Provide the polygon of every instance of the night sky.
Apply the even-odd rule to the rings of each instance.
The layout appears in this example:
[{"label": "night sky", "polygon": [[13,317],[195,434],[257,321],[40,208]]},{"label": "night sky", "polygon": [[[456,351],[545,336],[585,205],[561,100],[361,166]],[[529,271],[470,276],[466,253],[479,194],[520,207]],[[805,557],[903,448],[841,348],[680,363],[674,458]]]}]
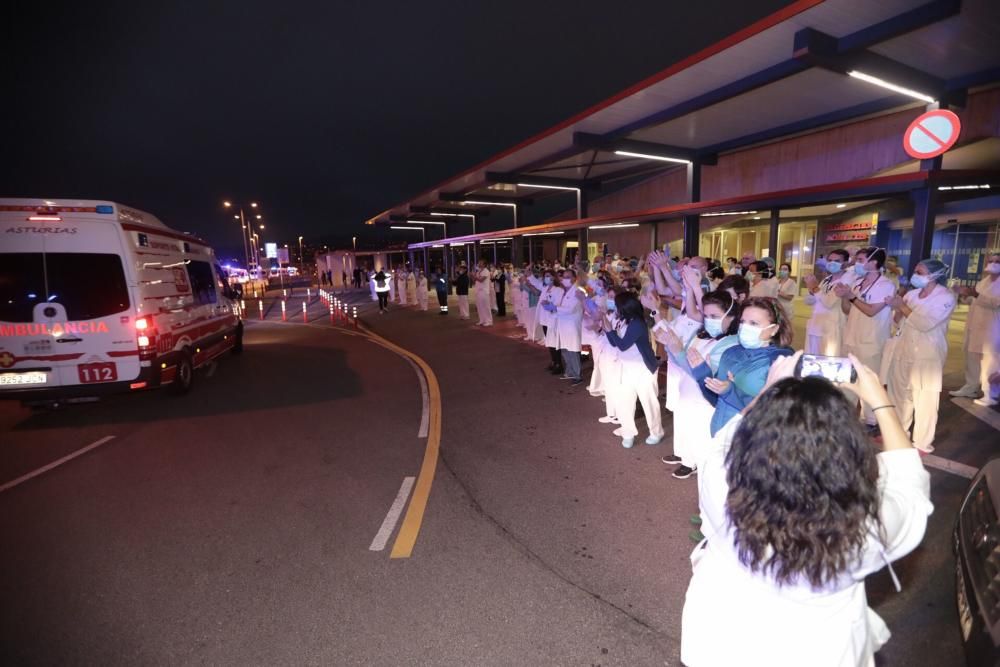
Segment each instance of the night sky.
[{"label": "night sky", "polygon": [[226,253],[242,255],[238,226],[221,208],[222,199],[261,202],[269,241],[294,244],[297,236],[349,245],[352,234],[379,241],[363,221],[658,71],[788,4],[788,0],[627,1],[622,3],[552,0],[496,2],[249,2],[18,2],[7,5],[2,63],[4,135],[1,196],[112,199],[154,213],[172,227],[203,236]]}]

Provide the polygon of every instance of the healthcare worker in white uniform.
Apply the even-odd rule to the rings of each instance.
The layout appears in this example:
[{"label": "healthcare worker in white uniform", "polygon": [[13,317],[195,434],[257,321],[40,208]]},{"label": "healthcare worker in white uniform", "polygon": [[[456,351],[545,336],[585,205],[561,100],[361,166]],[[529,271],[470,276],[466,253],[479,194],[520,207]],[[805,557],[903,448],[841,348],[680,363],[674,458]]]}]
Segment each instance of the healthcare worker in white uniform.
[{"label": "healthcare worker in white uniform", "polygon": [[557,303],[562,298],[564,291],[556,282],[556,272],[550,268],[544,273],[543,285],[536,308],[536,321],[542,330],[544,345],[548,348],[551,362],[547,370],[554,374],[562,374],[564,370],[563,362],[558,346],[558,335],[555,325],[556,321]]},{"label": "healthcare worker in white uniform", "polygon": [[492,292],[491,273],[483,259],[478,262],[478,270],[474,277],[475,283],[475,296],[478,319],[477,326],[493,326],[492,309]]},{"label": "healthcare worker in white uniform", "polygon": [[[877,371],[881,369],[882,353],[890,334],[892,312],[885,300],[895,294],[895,285],[880,273],[886,258],[885,249],[874,247],[867,247],[857,250],[853,266],[858,281],[851,287],[841,283],[834,287],[834,293],[841,298],[841,308],[847,316],[843,340],[843,351],[857,356],[864,365]],[[876,420],[870,406],[861,404],[865,423],[874,430],[876,426]]]},{"label": "healthcare worker in white uniform", "polygon": [[966,355],[965,372],[965,384],[960,389],[950,392],[951,396],[974,398],[982,394],[975,402],[984,407],[996,405],[996,398],[990,395],[989,375],[1000,371],[1000,364],[992,340],[993,334],[1000,329],[1000,253],[993,253],[986,258],[983,277],[974,288],[963,286],[955,289],[964,302],[970,304],[966,325],[964,347]]},{"label": "healthcare worker in white uniform", "polygon": [[576,271],[567,268],[562,274],[561,283],[564,293],[556,304],[556,319],[557,345],[563,361],[564,373],[561,379],[570,380],[572,385],[582,384],[581,368],[582,326],[585,292],[576,286]]},{"label": "healthcare worker in white uniform", "polygon": [[601,333],[601,326],[603,322],[603,314],[607,312],[608,292],[608,285],[603,276],[589,279],[594,293],[585,304],[582,334],[582,344],[590,346],[593,367],[588,387],[588,391],[592,396],[599,397],[604,395],[603,383],[600,362],[600,357],[605,349],[606,339]]},{"label": "healthcare worker in white uniform", "polygon": [[882,361],[882,377],[886,379],[890,401],[894,406],[904,430],[908,432],[912,426],[912,442],[916,448],[926,453],[932,452],[938,415],[944,365],[947,357],[947,329],[951,315],[956,305],[956,296],[947,288],[948,266],[936,259],[925,259],[918,264],[909,283],[914,288],[902,296],[894,294],[886,299],[886,304],[893,309],[899,333],[887,346]]},{"label": "healthcare worker in white uniform", "polygon": [[415,295],[416,301],[421,311],[428,311],[428,285],[427,278],[422,269],[417,269],[415,281]]},{"label": "healthcare worker in white uniform", "polygon": [[807,291],[803,299],[806,304],[812,306],[812,313],[806,327],[806,343],[804,348],[806,353],[830,356],[842,356],[842,334],[847,317],[842,308],[841,298],[834,291],[838,283],[851,287],[858,278],[853,271],[848,271],[847,267],[850,257],[845,249],[836,249],[827,254],[826,268],[828,275],[818,282],[814,275],[807,275],[804,279]]},{"label": "healthcare worker in white uniform", "polygon": [[749,297],[762,297],[777,298],[780,286],[778,279],[772,275],[771,266],[764,260],[758,260],[750,265],[746,278],[750,283],[751,287]]},{"label": "healthcare worker in white uniform", "polygon": [[929,475],[898,421],[875,370],[857,366],[858,380],[850,389],[877,412],[883,438],[881,453],[877,453],[863,428],[854,420],[853,407],[838,388],[821,378],[791,379],[799,354],[774,362],[765,389],[750,406],[718,432],[699,473],[699,500],[704,516],[703,532],[707,537],[691,555],[693,573],[685,597],[681,629],[681,661],[689,667],[875,667],[874,653],[891,637],[885,622],[867,604],[865,578],[914,550],[922,541],[931,511]]},{"label": "healthcare worker in white uniform", "polygon": [[415,270],[407,270],[405,276],[405,291],[406,299],[409,304],[417,304],[416,293],[416,286],[417,276]]},{"label": "healthcare worker in white uniform", "polygon": [[794,300],[798,295],[798,285],[796,280],[791,277],[791,264],[784,263],[779,266],[779,270],[776,279],[778,283],[777,299],[783,310],[787,320],[790,322],[794,321]]}]

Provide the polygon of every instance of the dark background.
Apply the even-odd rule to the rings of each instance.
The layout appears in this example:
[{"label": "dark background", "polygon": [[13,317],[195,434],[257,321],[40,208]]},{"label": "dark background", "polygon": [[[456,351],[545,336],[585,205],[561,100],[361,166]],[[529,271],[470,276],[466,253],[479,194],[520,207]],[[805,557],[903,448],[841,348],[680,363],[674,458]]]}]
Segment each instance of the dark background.
[{"label": "dark background", "polygon": [[[2,61],[4,141],[1,196],[112,199],[154,213],[172,227],[203,236],[230,256],[243,256],[238,227],[220,201],[260,201],[267,226],[265,240],[294,245],[300,233],[310,242],[349,245],[354,234],[362,245],[384,241],[386,232],[363,227],[363,221],[658,71],[790,3],[781,0],[617,3],[570,0],[479,2],[433,1],[390,3],[366,2],[19,2],[6,4]],[[507,222],[500,214],[484,228]]]}]

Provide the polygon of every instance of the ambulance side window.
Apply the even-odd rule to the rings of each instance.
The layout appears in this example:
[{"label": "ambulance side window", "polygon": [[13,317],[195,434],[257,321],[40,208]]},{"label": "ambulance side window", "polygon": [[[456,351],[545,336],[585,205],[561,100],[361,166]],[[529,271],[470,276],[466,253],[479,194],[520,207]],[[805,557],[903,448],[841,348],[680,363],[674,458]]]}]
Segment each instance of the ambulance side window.
[{"label": "ambulance side window", "polygon": [[187,265],[187,270],[190,281],[192,294],[195,304],[203,305],[215,303],[217,299],[216,294],[213,272],[210,263],[199,261],[190,261]]}]

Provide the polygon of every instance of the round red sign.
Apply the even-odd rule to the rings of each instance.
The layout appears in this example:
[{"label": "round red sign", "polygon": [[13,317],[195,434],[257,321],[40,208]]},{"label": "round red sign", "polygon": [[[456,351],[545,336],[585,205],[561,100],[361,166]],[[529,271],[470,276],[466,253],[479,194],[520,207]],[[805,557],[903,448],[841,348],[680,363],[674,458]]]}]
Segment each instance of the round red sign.
[{"label": "round red sign", "polygon": [[946,110],[934,110],[922,114],[910,124],[904,135],[904,148],[907,154],[916,159],[928,159],[943,154],[953,146],[959,137],[961,126],[959,117],[953,112]]}]

